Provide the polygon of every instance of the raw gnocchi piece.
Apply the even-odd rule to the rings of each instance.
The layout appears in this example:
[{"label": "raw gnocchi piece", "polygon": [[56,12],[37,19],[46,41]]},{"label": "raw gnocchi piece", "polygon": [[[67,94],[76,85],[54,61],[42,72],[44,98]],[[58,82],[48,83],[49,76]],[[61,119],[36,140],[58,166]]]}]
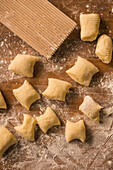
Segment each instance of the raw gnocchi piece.
[{"label": "raw gnocchi piece", "polygon": [[50,99],[54,99],[62,101],[65,101],[65,97],[68,90],[68,89],[72,87],[73,86],[69,83],[65,81],[59,80],[60,79],[49,78],[48,85],[47,89],[42,93],[43,95],[44,96]]},{"label": "raw gnocchi piece", "polygon": [[36,90],[31,86],[27,80],[25,80],[23,85],[18,88],[13,90],[13,93],[16,98],[21,104],[23,106],[28,110],[30,109],[31,104],[35,102],[35,101],[40,99],[40,96]]},{"label": "raw gnocchi piece", "polygon": [[100,18],[98,14],[94,14],[93,13],[89,14],[80,14],[80,18],[81,32],[81,39],[84,41],[94,41],[97,37],[99,32]]},{"label": "raw gnocchi piece", "polygon": [[26,114],[24,114],[24,120],[22,125],[14,127],[14,129],[26,139],[30,141],[34,141],[35,140],[34,133],[35,125],[37,124],[37,120],[31,116]]},{"label": "raw gnocchi piece", "polygon": [[7,106],[3,96],[0,90],[0,108],[3,109],[7,109]]},{"label": "raw gnocchi piece", "polygon": [[17,140],[16,139],[10,131],[4,126],[2,126],[0,130],[0,158],[8,148],[12,145],[17,143]]},{"label": "raw gnocchi piece", "polygon": [[67,142],[69,142],[74,139],[78,139],[82,141],[83,143],[85,141],[86,137],[86,132],[84,122],[85,121],[81,120],[75,123],[72,122],[67,120],[66,124],[65,133],[65,137]]},{"label": "raw gnocchi piece", "polygon": [[88,117],[92,120],[99,123],[100,119],[99,112],[102,107],[97,103],[89,96],[86,96],[84,99],[83,103],[80,105],[79,110],[80,110]]},{"label": "raw gnocchi piece", "polygon": [[112,56],[112,39],[107,35],[102,35],[98,40],[96,48],[96,55],[101,59],[103,63],[109,64],[111,62]]},{"label": "raw gnocchi piece", "polygon": [[85,59],[81,57],[78,57],[77,61],[76,61],[74,66],[67,70],[66,72],[71,78],[77,82],[82,85],[89,86],[90,83],[93,75],[99,71],[97,67],[92,64],[92,63]]},{"label": "raw gnocchi piece", "polygon": [[34,66],[36,62],[38,59],[37,57],[29,55],[26,55],[18,54],[14,59],[10,65],[9,65],[8,69],[13,72],[17,74],[18,74],[28,77],[33,77]]},{"label": "raw gnocchi piece", "polygon": [[39,126],[44,133],[46,133],[48,130],[49,129],[53,126],[58,125],[60,125],[60,122],[58,118],[54,112],[50,107],[47,107],[47,108],[44,114],[36,118],[37,120],[37,122]]}]

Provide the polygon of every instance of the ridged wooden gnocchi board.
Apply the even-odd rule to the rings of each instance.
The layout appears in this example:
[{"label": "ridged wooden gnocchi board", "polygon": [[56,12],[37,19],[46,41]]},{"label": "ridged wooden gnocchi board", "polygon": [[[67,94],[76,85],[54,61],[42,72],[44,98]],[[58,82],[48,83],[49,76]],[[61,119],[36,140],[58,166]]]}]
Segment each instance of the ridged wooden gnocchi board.
[{"label": "ridged wooden gnocchi board", "polygon": [[76,23],[58,9],[54,6],[47,0],[35,0],[33,1],[29,0],[25,1],[21,0],[18,1],[14,0],[2,0],[4,1],[0,1],[0,21],[16,34],[31,46],[36,50],[46,57],[51,58],[53,54],[76,26]]},{"label": "ridged wooden gnocchi board", "polygon": [[[49,0],[53,4],[77,23],[78,27],[77,32],[73,32],[54,55],[52,59],[48,61],[44,56],[40,56],[38,52],[34,50],[2,24],[0,24],[0,88],[2,91],[8,105],[8,110],[0,110],[0,126],[4,125],[12,132],[19,142],[17,146],[12,146],[0,160],[0,170],[53,170],[109,170],[113,169],[113,115],[109,116],[106,116],[107,113],[113,113],[113,61],[108,65],[102,63],[95,54],[95,49],[97,40],[91,43],[81,41],[79,35],[80,30],[79,23],[79,15],[81,12],[86,13],[90,13],[94,12],[99,14],[101,18],[101,23],[99,36],[103,34],[106,34],[113,38],[113,4],[112,0],[92,0],[88,1],[82,0],[78,1],[70,0]],[[46,89],[48,81],[48,78],[57,78],[72,83],[73,87],[68,93],[66,97],[66,102],[60,102],[47,99],[43,97],[40,100],[33,104],[30,111],[28,111],[20,105],[13,95],[12,90],[22,85],[25,79],[29,81],[36,90],[41,94]],[[13,127],[23,123],[23,114],[35,115],[38,116],[46,110],[47,106],[50,106],[58,116],[61,121],[62,125],[50,129],[46,135],[37,127],[36,134],[36,142],[29,142],[24,139],[15,131]],[[91,82],[90,87],[85,87],[78,84],[71,79],[65,72],[68,69],[73,66],[78,56],[86,58],[99,68],[100,72],[95,74]],[[8,71],[8,66],[12,60],[18,53],[29,54],[39,57],[39,60],[35,66],[34,78],[26,78],[12,73]],[[87,138],[85,143],[75,140],[67,144],[64,135],[66,119],[75,122],[81,118],[84,119],[86,126]],[[100,124],[96,124],[90,120],[78,110],[79,107],[86,95],[90,95],[94,100],[104,107],[101,112]]]}]

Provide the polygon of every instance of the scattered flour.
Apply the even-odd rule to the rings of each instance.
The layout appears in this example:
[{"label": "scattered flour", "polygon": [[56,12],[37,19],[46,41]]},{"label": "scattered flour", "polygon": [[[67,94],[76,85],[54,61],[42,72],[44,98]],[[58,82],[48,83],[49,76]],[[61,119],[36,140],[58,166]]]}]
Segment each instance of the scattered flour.
[{"label": "scattered flour", "polygon": [[86,8],[89,8],[89,5],[86,5]]},{"label": "scattered flour", "polygon": [[26,54],[26,51],[23,51],[22,53],[23,55]]},{"label": "scattered flour", "polygon": [[112,7],[111,13],[113,13],[113,9]]},{"label": "scattered flour", "polygon": [[113,107],[112,106],[104,109],[103,110],[103,111],[105,114],[109,116],[109,115],[113,114]]},{"label": "scattered flour", "polygon": [[[3,167],[3,170],[10,169],[18,170],[22,169],[31,170],[42,170],[49,169],[50,166],[52,170],[59,170],[90,169],[95,169],[95,166],[101,167],[103,169],[113,168],[112,161],[112,155],[113,149],[112,145],[113,141],[113,130],[112,123],[113,114],[112,116],[113,106],[112,108],[113,102],[113,73],[106,73],[105,75],[100,77],[96,82],[92,82],[91,87],[86,87],[78,86],[78,92],[74,91],[69,91],[68,95],[69,99],[65,103],[57,101],[53,101],[42,97],[42,99],[34,104],[31,108],[31,113],[27,112],[23,107],[18,111],[16,107],[18,104],[18,102],[13,103],[13,106],[7,111],[0,111],[0,126],[3,125],[7,126],[13,133],[15,135],[19,142],[17,146],[13,146],[9,151],[0,161]],[[41,61],[42,66],[45,73],[55,72],[57,76],[60,73],[66,69],[66,62],[69,66],[71,57],[75,62],[78,55],[84,56],[88,58],[96,57],[94,53],[95,47],[95,42],[89,44],[87,43],[72,39],[73,43],[68,43],[65,47],[65,51],[61,51],[57,54],[58,58],[48,61],[44,57],[39,55],[39,53],[34,50],[17,37],[17,36],[9,31],[8,30],[7,35],[3,36],[0,42],[0,77],[0,83],[8,82],[9,84],[12,80],[16,80],[23,78],[20,76],[8,71],[8,66],[10,62],[17,54],[17,52],[24,54],[29,54],[38,56]],[[38,116],[43,113],[49,105],[56,113],[60,119],[62,125],[58,127],[54,127],[49,130],[47,134],[43,134],[37,126],[36,133],[36,142],[31,142],[27,141],[23,138],[15,131],[13,130],[13,126],[19,124],[23,119],[23,113],[28,113],[28,114],[33,113],[34,117]],[[71,105],[72,99],[76,100],[75,96],[79,99],[84,98],[84,96],[97,94],[96,89],[97,87],[107,92],[108,98],[107,96],[102,104],[103,108],[104,106],[103,112],[107,115],[112,115],[107,117],[102,116],[102,122],[98,125],[91,121],[84,115],[79,113],[77,105]],[[80,119],[84,119],[87,125],[87,141],[83,144],[79,141],[76,140],[68,144],[66,143],[64,133],[65,135],[65,123],[67,119],[74,121],[76,121]],[[62,5],[65,9],[71,13],[70,16],[72,18],[76,21],[82,11],[80,11],[80,6],[75,5],[71,6],[71,5],[74,0],[68,1],[62,1]],[[90,5],[86,5],[87,11],[90,11]],[[92,6],[94,12],[97,6]],[[75,109],[72,114],[71,107]],[[97,97],[96,101],[101,103]],[[84,51],[84,44],[86,48],[86,51]],[[5,17],[9,17],[8,13]],[[88,1],[92,3],[92,0]],[[105,9],[101,9],[102,12]],[[104,14],[101,12],[101,16]],[[42,92],[39,88],[40,93]],[[112,33],[109,31],[110,35]],[[73,83],[74,85],[77,83]]]},{"label": "scattered flour", "polygon": [[1,45],[2,48],[4,44],[4,41],[2,41],[0,45]]}]

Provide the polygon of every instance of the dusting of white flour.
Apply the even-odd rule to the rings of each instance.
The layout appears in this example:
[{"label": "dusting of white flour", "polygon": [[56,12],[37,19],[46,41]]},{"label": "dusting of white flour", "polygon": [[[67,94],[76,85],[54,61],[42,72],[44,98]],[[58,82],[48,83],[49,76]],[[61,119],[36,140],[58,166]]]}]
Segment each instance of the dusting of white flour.
[{"label": "dusting of white flour", "polygon": [[[0,84],[4,85],[5,83],[11,85],[8,87],[9,91],[13,81],[18,86],[18,82],[23,82],[25,78],[23,76],[17,75],[9,71],[8,70],[8,66],[16,55],[19,53],[26,54],[30,54],[38,57],[40,66],[39,71],[44,74],[45,78],[49,75],[53,75],[58,78],[60,73],[61,79],[71,81],[74,87],[74,90],[69,90],[66,98],[66,102],[55,101],[42,97],[41,100],[34,103],[31,108],[31,111],[27,111],[14,99],[13,103],[7,111],[3,110],[0,111],[0,126],[4,125],[10,129],[15,136],[19,142],[16,146],[12,146],[9,150],[0,161],[0,165],[3,170],[24,170],[22,169],[31,170],[76,170],[81,170],[88,169],[93,170],[97,168],[97,167],[103,170],[106,169],[113,169],[113,160],[112,156],[113,148],[113,105],[113,72],[107,72],[91,82],[91,87],[84,87],[79,85],[75,82],[70,79],[69,76],[62,74],[66,71],[67,67],[74,65],[78,55],[88,58],[96,58],[95,53],[96,42],[88,43],[82,41],[78,39],[73,39],[65,45],[65,50],[60,49],[57,53],[57,57],[55,57],[51,60],[48,61],[45,57],[39,55],[39,53],[34,50],[23,41],[19,39],[16,35],[12,33],[7,29],[4,35],[0,37]],[[36,130],[36,138],[35,142],[30,142],[26,140],[22,137],[15,131],[13,127],[22,123],[24,113],[31,114],[35,117],[40,115],[44,113],[48,105],[55,111],[55,112],[61,121],[61,126],[54,127],[49,130],[47,134],[44,134],[37,125]],[[88,119],[86,116],[79,112],[78,107],[79,107],[76,103],[77,99],[80,105],[86,95],[93,97],[95,101],[99,103],[103,108],[101,112],[101,120],[100,124],[97,124]],[[86,126],[86,130],[87,138],[85,143],[75,140],[67,144],[65,138],[65,124],[67,119],[75,122],[80,119],[85,120]],[[61,0],[61,4],[63,9],[67,10],[70,14],[70,18],[78,21],[80,13],[84,13],[81,9],[80,2],[79,5],[73,4],[74,0]],[[97,5],[91,5],[92,0],[90,0],[86,2],[85,1],[84,6],[85,12],[100,12],[102,18],[104,10],[103,7],[97,10]],[[42,93],[44,89],[40,85],[38,88],[39,93]],[[45,89],[47,86],[47,82],[41,82]],[[79,23],[76,28],[79,35]],[[1,23],[1,34],[4,27]],[[112,33],[109,27],[109,35],[113,34]],[[106,20],[108,20],[109,15],[106,15]],[[101,97],[99,91],[96,89],[100,89],[101,93]],[[9,17],[8,12],[5,17]],[[99,5],[102,2],[99,0]],[[110,4],[113,1],[109,0]],[[37,75],[37,80],[37,82],[39,78]],[[112,11],[110,5],[110,10]],[[19,109],[17,109],[19,105]]]}]

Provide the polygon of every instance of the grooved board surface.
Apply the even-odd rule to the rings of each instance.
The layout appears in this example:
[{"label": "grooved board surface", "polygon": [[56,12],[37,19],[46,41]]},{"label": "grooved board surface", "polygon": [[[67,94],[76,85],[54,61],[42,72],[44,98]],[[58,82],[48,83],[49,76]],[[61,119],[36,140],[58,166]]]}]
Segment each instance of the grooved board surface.
[{"label": "grooved board surface", "polygon": [[76,23],[54,6],[48,1],[46,0],[25,0],[27,1],[19,0],[2,0],[4,1],[0,1],[0,21],[31,46],[40,53],[48,58],[50,58],[57,49],[76,26]]},{"label": "grooved board surface", "polygon": [[[113,112],[113,60],[108,66],[100,61],[95,54],[96,41],[90,43],[81,41],[79,34],[80,30],[79,19],[80,12],[86,13],[90,13],[94,12],[99,14],[101,19],[100,32],[98,37],[103,34],[106,34],[113,38],[113,0],[51,0],[49,1],[78,24],[77,25],[76,30],[74,30],[62,45],[56,52],[50,60],[47,60],[46,57],[42,56],[36,51],[28,45],[1,23],[0,24],[0,88],[4,96],[8,106],[7,110],[0,110],[0,126],[5,125],[15,136],[19,142],[17,146],[12,146],[4,155],[0,160],[0,170],[78,170],[113,170],[113,115],[107,117],[106,113]],[[19,87],[23,84],[24,80],[28,80],[37,91],[41,94],[46,89],[48,82],[47,83],[48,78],[58,78],[72,83],[73,87],[67,94],[66,98],[66,102],[62,102],[50,100],[43,97],[32,105],[30,111],[28,111],[20,105],[13,95],[12,90]],[[61,126],[54,127],[49,130],[47,134],[44,134],[37,125],[36,136],[36,142],[29,142],[24,139],[15,131],[13,127],[22,123],[23,121],[23,114],[28,114],[38,116],[44,113],[47,106],[50,106],[58,116],[61,121]],[[69,68],[74,65],[78,55],[79,56],[86,58],[99,68],[99,73],[95,74],[91,82],[90,87],[84,87],[73,81],[65,72]],[[8,66],[13,59],[18,53],[29,54],[37,56],[39,59],[35,66],[34,78],[26,78],[12,73],[8,71]],[[85,143],[75,140],[67,144],[65,140],[65,127],[66,119],[75,122],[80,119],[84,119],[86,127],[87,137]],[[94,100],[104,107],[100,113],[100,124],[96,124],[90,120],[82,113],[78,109],[83,100],[86,95],[90,95]],[[39,2],[34,0],[29,1],[27,0],[23,0],[24,3]],[[14,8],[13,0],[9,0],[9,2]],[[8,1],[0,0],[0,4],[1,4]],[[21,0],[16,2],[22,3]]]}]

